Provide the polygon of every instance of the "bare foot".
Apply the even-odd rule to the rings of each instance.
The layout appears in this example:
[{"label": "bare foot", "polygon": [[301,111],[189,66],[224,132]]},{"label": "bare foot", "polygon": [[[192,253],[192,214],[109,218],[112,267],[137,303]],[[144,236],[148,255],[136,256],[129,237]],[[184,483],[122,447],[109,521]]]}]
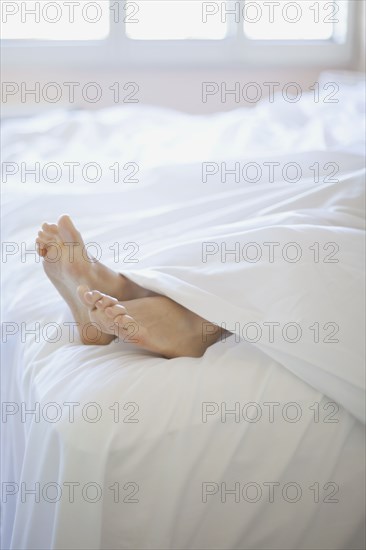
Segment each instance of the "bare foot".
[{"label": "bare foot", "polygon": [[87,311],[88,321],[98,328],[100,332],[107,336],[112,337],[111,339],[118,337],[118,331],[113,320],[105,315],[105,308],[117,305],[120,303],[117,299],[95,290],[90,290],[86,285],[82,285],[77,288],[77,292],[80,303],[84,311]]},{"label": "bare foot", "polygon": [[75,319],[79,326],[79,333],[84,344],[108,344],[113,338],[110,334],[101,334],[98,327],[92,327],[89,315],[89,311],[80,301],[77,294],[77,286],[84,285],[112,295],[121,300],[127,300],[147,296],[151,293],[99,262],[88,256],[83,239],[68,216],[64,215],[59,220],[57,224],[44,223],[36,241],[38,252],[43,258],[44,271],[69,306]]},{"label": "bare foot", "polygon": [[95,290],[91,291],[80,286],[79,291],[80,300],[89,310],[89,318],[107,334],[111,337],[117,336],[125,342],[131,343],[168,358],[185,357],[201,357],[207,348],[218,340],[223,332],[221,328],[209,322],[168,298],[163,296],[154,296],[137,299],[121,303],[114,299]]}]

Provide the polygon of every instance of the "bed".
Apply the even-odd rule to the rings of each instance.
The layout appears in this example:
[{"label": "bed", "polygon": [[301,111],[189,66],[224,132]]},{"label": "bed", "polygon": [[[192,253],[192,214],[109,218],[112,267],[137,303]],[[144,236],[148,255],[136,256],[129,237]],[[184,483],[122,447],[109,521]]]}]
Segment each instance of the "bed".
[{"label": "bed", "polygon": [[[364,83],[357,74],[323,74],[321,82],[339,83],[339,103],[327,103],[306,95],[295,105],[277,95],[274,104],[264,101],[256,107],[200,117],[149,106],[115,107],[98,111],[57,111],[28,119],[10,119],[3,124],[3,239],[2,434],[2,547],[11,550],[70,549],[364,549],[365,477],[363,334],[365,329],[362,309],[364,256]],[[103,346],[82,346],[72,327],[72,316],[44,274],[34,251],[34,239],[42,221],[54,221],[64,212],[71,215],[93,249],[105,263],[150,289],[168,296],[199,315],[230,330],[233,334],[208,348],[203,357],[167,360],[122,341]],[[40,181],[25,170],[39,161]],[[240,163],[239,177],[224,173]],[[99,170],[81,171],[90,162],[98,163]],[[300,178],[282,168],[290,165],[301,172]],[[70,162],[80,162],[71,178]],[[271,262],[269,243],[277,243]],[[268,164],[277,169],[269,179]],[[301,250],[299,261],[292,255]]]}]

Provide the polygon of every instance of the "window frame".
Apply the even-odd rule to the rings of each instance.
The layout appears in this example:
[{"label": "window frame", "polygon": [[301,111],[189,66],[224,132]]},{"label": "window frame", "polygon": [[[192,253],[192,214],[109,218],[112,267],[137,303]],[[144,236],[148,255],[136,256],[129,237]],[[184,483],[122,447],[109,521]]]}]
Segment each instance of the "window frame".
[{"label": "window frame", "polygon": [[[228,31],[235,31],[224,39],[154,40],[133,40],[126,35],[124,21],[114,24],[112,10],[110,10],[110,33],[106,39],[81,41],[16,40],[1,39],[2,63],[4,68],[20,68],[26,66],[49,68],[87,68],[99,69],[162,67],[249,67],[284,67],[288,66],[311,67],[326,66],[330,68],[349,68],[352,64],[354,54],[357,48],[357,22],[361,15],[362,3],[355,0],[348,0],[348,19],[346,39],[342,44],[331,40],[253,40],[245,36],[242,22],[232,24]],[[132,0],[123,0],[124,4]]]}]

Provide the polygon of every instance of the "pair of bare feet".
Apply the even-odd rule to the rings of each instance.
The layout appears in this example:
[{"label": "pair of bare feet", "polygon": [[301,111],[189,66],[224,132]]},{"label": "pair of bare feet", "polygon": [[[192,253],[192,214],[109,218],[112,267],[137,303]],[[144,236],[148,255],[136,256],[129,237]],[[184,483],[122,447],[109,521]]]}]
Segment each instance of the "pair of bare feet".
[{"label": "pair of bare feet", "polygon": [[155,294],[139,286],[120,274],[88,256],[83,239],[68,216],[62,216],[56,224],[44,223],[36,241],[38,253],[43,259],[43,267],[47,275],[70,308],[78,327],[83,344],[105,345],[118,338],[168,358],[185,356],[200,357],[210,345],[217,341],[223,331],[219,327],[210,323],[167,297]]}]

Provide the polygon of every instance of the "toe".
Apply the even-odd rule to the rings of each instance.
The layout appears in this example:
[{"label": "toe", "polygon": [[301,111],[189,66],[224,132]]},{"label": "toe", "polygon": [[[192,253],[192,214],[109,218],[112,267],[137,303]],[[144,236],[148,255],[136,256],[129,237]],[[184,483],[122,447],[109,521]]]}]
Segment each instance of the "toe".
[{"label": "toe", "polygon": [[39,256],[44,257],[47,253],[47,251],[43,243],[38,239],[36,239],[36,249]]},{"label": "toe", "polygon": [[41,242],[46,242],[47,238],[48,239],[47,235],[44,231],[40,230],[39,232],[38,230],[38,237],[37,241],[38,240]]},{"label": "toe", "polygon": [[93,309],[97,306],[95,304],[102,298],[102,294],[98,291],[89,291],[84,294],[84,297],[86,301],[91,309]]},{"label": "toe", "polygon": [[108,307],[118,304],[118,300],[117,299],[102,293],[96,290],[91,290],[86,286],[82,285],[78,287],[77,291],[79,298],[84,305],[91,309],[97,309],[101,311]]},{"label": "toe", "polygon": [[89,309],[90,305],[90,304],[88,300],[88,296],[90,292],[90,290],[87,286],[83,285],[81,285],[77,287],[77,294],[79,299],[83,305],[87,306]]},{"label": "toe", "polygon": [[133,325],[138,327],[138,323],[130,316],[126,314],[124,315],[118,315],[114,320],[115,324],[116,324],[120,327],[126,329],[129,327],[127,326]]},{"label": "toe", "polygon": [[135,319],[128,315],[127,310],[123,305],[119,304],[111,307],[106,308],[105,313],[106,313],[106,317],[110,318],[113,323],[114,327],[114,332],[121,337],[126,341],[137,344],[140,342],[142,334],[141,333],[141,329],[142,329]]},{"label": "toe", "polygon": [[114,333],[125,342],[142,345],[146,342],[147,334],[146,329],[137,322],[133,317],[129,315],[127,309],[123,305],[119,304],[114,306],[109,307],[105,310],[106,316],[113,319],[114,327]]},{"label": "toe", "polygon": [[58,236],[58,228],[56,224],[50,224],[46,222],[44,222],[41,227],[42,231],[46,234],[52,236],[54,239],[57,234]]},{"label": "toe", "polygon": [[114,319],[114,323],[116,334],[123,338],[124,341],[135,344],[143,343],[143,329],[131,316],[127,315],[119,315]]},{"label": "toe", "polygon": [[78,242],[82,242],[81,235],[74,225],[71,219],[68,215],[62,215],[59,219],[57,225],[58,230],[61,236],[64,241]]},{"label": "toe", "polygon": [[105,310],[108,307],[118,304],[118,300],[117,299],[107,295],[102,295],[102,298],[95,303],[95,307],[101,310]]},{"label": "toe", "polygon": [[110,307],[105,308],[105,313],[109,318],[114,319],[118,316],[125,315],[127,312],[126,308],[122,305],[121,304],[117,304]]},{"label": "toe", "polygon": [[125,320],[128,319],[133,321],[133,318],[130,317],[126,315],[117,315],[114,319],[114,323],[119,326],[118,327],[126,329],[126,325]]},{"label": "toe", "polygon": [[41,230],[38,233],[37,243],[38,242],[39,242],[47,244],[53,243],[57,243],[57,241],[56,234],[54,233],[48,232]]},{"label": "toe", "polygon": [[86,292],[85,296],[87,300],[89,303],[90,304],[94,306],[96,302],[102,299],[103,298],[103,294],[100,292],[96,290],[91,290],[87,292]]},{"label": "toe", "polygon": [[116,326],[113,320],[109,319],[104,316],[103,311],[97,309],[89,310],[89,317],[91,322],[98,326],[102,333],[112,334],[117,337],[116,330]]}]

